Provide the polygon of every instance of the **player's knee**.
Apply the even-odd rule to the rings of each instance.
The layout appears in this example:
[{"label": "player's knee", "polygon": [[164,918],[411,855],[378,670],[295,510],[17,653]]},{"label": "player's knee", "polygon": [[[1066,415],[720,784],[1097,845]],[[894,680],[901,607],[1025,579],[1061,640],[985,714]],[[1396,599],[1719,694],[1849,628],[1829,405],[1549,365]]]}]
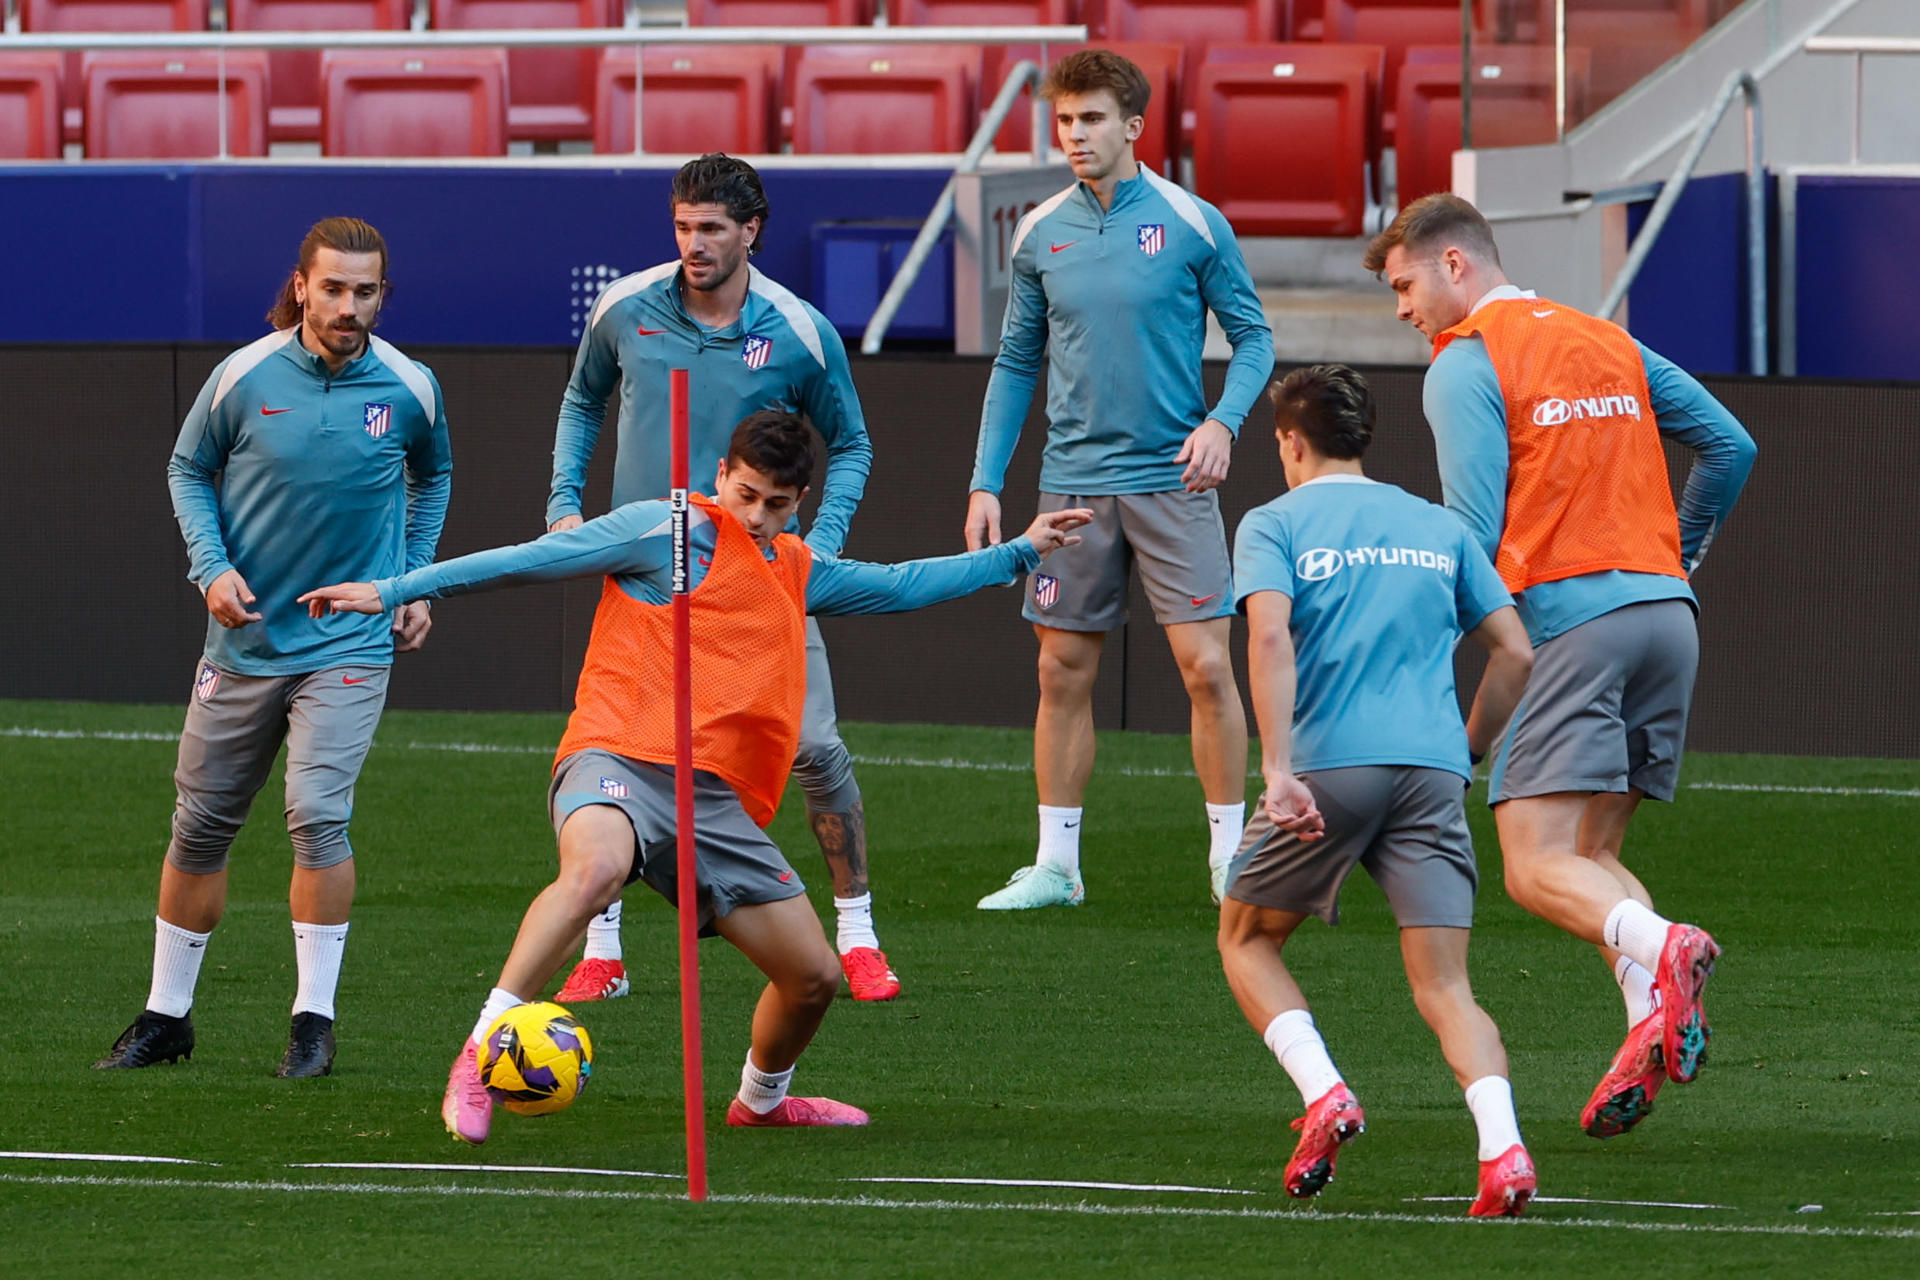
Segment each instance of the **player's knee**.
[{"label": "player's knee", "polygon": [[831,1005],[838,994],[842,980],[842,971],[838,958],[830,948],[823,947],[808,968],[801,976],[796,992],[799,999],[809,1007],[823,1010]]},{"label": "player's knee", "polygon": [[1284,945],[1290,931],[1278,927],[1270,914],[1250,905],[1240,903],[1233,899],[1227,899],[1222,903],[1217,934],[1217,944],[1223,960],[1250,947],[1267,948],[1277,951]]},{"label": "player's knee", "polygon": [[348,838],[346,821],[338,820],[321,820],[309,823],[290,825],[289,830],[296,866],[308,870],[319,870],[338,865],[352,858],[353,852]]},{"label": "player's knee", "polygon": [[166,856],[167,862],[184,873],[198,875],[217,873],[227,867],[230,847],[242,824],[218,816],[183,797],[174,814],[171,838]]},{"label": "player's knee", "polygon": [[594,845],[571,852],[563,861],[556,884],[560,886],[573,913],[584,919],[602,912],[622,894],[632,862],[631,850],[622,851],[611,846]]},{"label": "player's knee", "polygon": [[1038,664],[1038,681],[1042,695],[1051,698],[1084,696],[1090,691],[1098,672],[1097,651],[1093,661],[1085,661],[1077,651],[1065,652],[1043,647]]},{"label": "player's knee", "polygon": [[1451,1021],[1477,1008],[1466,973],[1441,974],[1409,974],[1409,980],[1417,1011],[1429,1025]]},{"label": "player's knee", "polygon": [[1230,656],[1224,646],[1210,647],[1188,654],[1180,664],[1181,673],[1190,697],[1197,701],[1223,701],[1237,694]]},{"label": "player's knee", "polygon": [[802,741],[791,772],[804,794],[809,813],[840,813],[848,811],[860,798],[850,753],[844,743],[837,735],[815,742]]}]

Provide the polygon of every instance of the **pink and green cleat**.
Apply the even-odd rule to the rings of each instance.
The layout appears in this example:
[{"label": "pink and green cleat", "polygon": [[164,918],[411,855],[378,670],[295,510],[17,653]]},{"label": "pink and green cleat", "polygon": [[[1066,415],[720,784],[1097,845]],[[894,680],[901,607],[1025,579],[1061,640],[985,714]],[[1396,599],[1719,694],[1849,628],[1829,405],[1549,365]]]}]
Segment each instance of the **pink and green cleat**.
[{"label": "pink and green cleat", "polygon": [[1581,1113],[1581,1129],[1593,1138],[1606,1139],[1626,1133],[1649,1115],[1656,1095],[1667,1080],[1663,1045],[1664,1017],[1658,1009],[1633,1027]]},{"label": "pink and green cleat", "polygon": [[1476,1217],[1520,1216],[1537,1190],[1537,1178],[1534,1167],[1524,1147],[1517,1143],[1497,1158],[1480,1162],[1478,1196],[1469,1209],[1469,1215]]},{"label": "pink and green cleat", "polygon": [[730,1126],[767,1127],[831,1126],[863,1126],[869,1123],[869,1114],[859,1108],[829,1098],[788,1096],[767,1113],[756,1113],[736,1096],[727,1108],[726,1123]]},{"label": "pink and green cleat", "polygon": [[1690,924],[1676,923],[1669,928],[1656,973],[1656,987],[1664,1020],[1662,1043],[1666,1075],[1676,1083],[1686,1084],[1695,1079],[1706,1058],[1711,1030],[1701,1004],[1701,991],[1714,970],[1714,961],[1722,952],[1708,933]]},{"label": "pink and green cleat", "polygon": [[1284,1185],[1289,1195],[1299,1199],[1314,1196],[1333,1180],[1335,1163],[1340,1147],[1365,1131],[1364,1113],[1348,1086],[1341,1083],[1334,1086],[1308,1107],[1307,1114],[1293,1121],[1291,1127],[1302,1134],[1284,1173]]},{"label": "pink and green cleat", "polygon": [[453,1063],[443,1099],[442,1116],[446,1129],[454,1138],[472,1145],[483,1144],[489,1137],[494,1099],[481,1082],[477,1062],[477,1045],[469,1038]]}]

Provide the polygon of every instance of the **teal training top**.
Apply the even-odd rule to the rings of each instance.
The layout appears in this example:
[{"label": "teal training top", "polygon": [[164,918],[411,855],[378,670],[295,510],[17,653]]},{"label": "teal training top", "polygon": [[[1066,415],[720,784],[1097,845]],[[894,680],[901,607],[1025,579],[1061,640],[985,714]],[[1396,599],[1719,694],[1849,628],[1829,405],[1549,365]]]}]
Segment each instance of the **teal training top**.
[{"label": "teal training top", "polygon": [[[1138,176],[1118,183],[1108,209],[1080,182],[1033,208],[1020,222],[1013,238],[1010,291],[1001,340],[983,407],[972,489],[999,493],[1037,382],[1043,356],[1048,361],[1047,434],[1039,485],[1044,492],[1080,496],[1162,492],[1181,488],[1183,465],[1174,461],[1186,437],[1209,416],[1236,433],[1266,385],[1275,363],[1271,331],[1233,232],[1216,208],[1142,166]],[[1222,396],[1210,410],[1204,398],[1201,367],[1208,309],[1216,314],[1233,349]]]},{"label": "teal training top", "polygon": [[604,289],[592,308],[558,417],[547,523],[582,512],[582,489],[611,393],[620,391],[612,505],[668,496],[670,489],[670,369],[689,369],[690,489],[712,496],[717,468],[739,421],[759,409],[780,409],[805,414],[827,445],[827,467],[819,506],[806,540],[814,550],[836,555],[843,545],[871,465],[871,445],[841,338],[817,310],[749,265],[749,292],[738,321],[723,330],[709,330],[688,316],[680,296],[680,265],[677,259],[620,279]]},{"label": "teal training top", "polygon": [[453,467],[442,397],[433,374],[378,337],[335,375],[297,339],[298,327],[275,332],[227,356],[209,376],[180,430],[167,470],[173,505],[190,557],[189,577],[204,591],[221,574],[237,568],[257,598],[251,607],[263,620],[230,630],[209,617],[204,657],[221,670],[252,676],[302,674],[344,664],[388,665],[394,645],[388,617],[341,614],[313,620],[294,597],[319,585],[384,577],[432,562],[446,513]]}]

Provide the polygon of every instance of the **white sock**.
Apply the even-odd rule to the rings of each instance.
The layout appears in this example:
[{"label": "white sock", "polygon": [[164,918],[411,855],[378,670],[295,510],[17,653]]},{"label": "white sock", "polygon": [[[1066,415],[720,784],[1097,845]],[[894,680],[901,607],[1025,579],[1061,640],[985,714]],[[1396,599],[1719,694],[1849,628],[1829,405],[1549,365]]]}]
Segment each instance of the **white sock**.
[{"label": "white sock", "polygon": [[1262,1038],[1299,1089],[1304,1104],[1310,1106],[1343,1079],[1330,1057],[1309,1011],[1301,1008],[1280,1013],[1270,1022]]},{"label": "white sock", "polygon": [[469,1036],[476,1045],[480,1043],[491,1024],[508,1010],[524,1002],[516,995],[502,988],[495,987],[491,990],[484,1004],[478,1020]]},{"label": "white sock", "polygon": [[1629,1030],[1650,1016],[1658,1004],[1654,974],[1624,954],[1616,958],[1614,974],[1624,997]]},{"label": "white sock", "polygon": [[1478,1133],[1478,1159],[1484,1161],[1497,1158],[1513,1146],[1522,1142],[1515,1112],[1510,1082],[1504,1077],[1489,1075],[1474,1081],[1465,1089],[1465,1099],[1475,1121]]},{"label": "white sock", "polygon": [[1670,922],[1636,900],[1627,897],[1614,906],[1603,923],[1603,940],[1607,946],[1627,956],[1651,973],[1657,973]]},{"label": "white sock", "polygon": [[778,1106],[787,1096],[794,1071],[792,1067],[778,1073],[762,1071],[753,1063],[751,1049],[745,1060],[738,1097],[743,1104],[757,1114],[765,1115]]},{"label": "white sock", "polygon": [[622,912],[622,899],[616,898],[604,911],[589,921],[583,959],[601,959],[617,961],[622,960],[622,952],[620,931]]},{"label": "white sock", "polygon": [[335,925],[311,924],[295,921],[292,925],[295,942],[298,983],[292,1013],[312,1012],[331,1019],[335,1016],[335,996],[349,926],[346,922]]},{"label": "white sock", "polygon": [[833,898],[837,920],[836,949],[842,955],[858,947],[879,948],[879,943],[872,922],[872,897],[869,892],[854,898]]},{"label": "white sock", "polygon": [[192,1005],[198,977],[210,933],[194,933],[171,924],[156,916],[156,932],[151,986],[146,1009],[177,1018],[186,1016]]},{"label": "white sock", "polygon": [[1209,866],[1218,866],[1230,861],[1237,852],[1244,833],[1246,807],[1244,803],[1217,805],[1209,802],[1205,805],[1210,828]]},{"label": "white sock", "polygon": [[1083,810],[1078,807],[1069,808],[1040,805],[1038,809],[1040,830],[1037,863],[1051,865],[1061,870],[1071,877],[1077,877],[1079,872],[1079,842]]}]

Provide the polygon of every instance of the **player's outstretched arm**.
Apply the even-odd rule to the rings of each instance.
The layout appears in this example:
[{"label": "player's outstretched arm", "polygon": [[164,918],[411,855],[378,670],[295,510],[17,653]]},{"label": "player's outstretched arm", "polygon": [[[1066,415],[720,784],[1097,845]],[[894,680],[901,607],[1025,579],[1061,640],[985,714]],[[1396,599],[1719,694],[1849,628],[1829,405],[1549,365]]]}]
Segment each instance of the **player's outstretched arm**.
[{"label": "player's outstretched arm", "polygon": [[1260,737],[1265,813],[1276,826],[1308,842],[1320,838],[1325,833],[1325,821],[1310,790],[1294,775],[1291,759],[1291,734],[1296,688],[1295,654],[1290,631],[1291,598],[1280,591],[1257,591],[1244,601],[1249,622],[1249,687]]},{"label": "player's outstretched arm", "polygon": [[1080,540],[1073,531],[1093,518],[1087,509],[1071,509],[1041,514],[1021,537],[977,551],[892,564],[878,564],[815,556],[807,582],[807,612],[828,615],[905,612],[965,596],[986,586],[1008,583],[1018,574],[1036,568],[1047,553]]},{"label": "player's outstretched arm", "polygon": [[1484,757],[1501,737],[1525,689],[1533,665],[1533,647],[1515,608],[1507,606],[1492,611],[1470,634],[1472,639],[1488,653],[1488,664],[1476,694],[1467,722],[1469,751],[1476,761]]}]

